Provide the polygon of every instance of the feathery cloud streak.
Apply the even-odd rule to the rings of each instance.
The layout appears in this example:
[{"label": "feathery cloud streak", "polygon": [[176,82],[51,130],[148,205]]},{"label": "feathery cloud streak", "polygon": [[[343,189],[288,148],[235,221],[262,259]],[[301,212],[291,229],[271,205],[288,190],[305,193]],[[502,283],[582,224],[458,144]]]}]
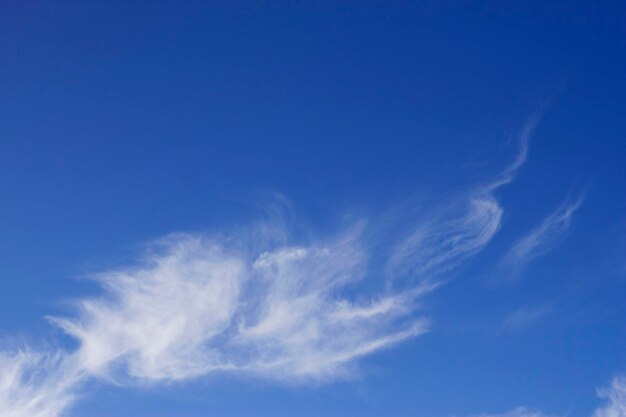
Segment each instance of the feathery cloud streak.
[{"label": "feathery cloud streak", "polygon": [[82,372],[74,368],[70,364],[71,360],[63,353],[42,353],[24,350],[12,353],[0,352],[0,414],[4,417],[49,417],[58,416],[75,400],[74,391],[80,380]]},{"label": "feathery cloud streak", "polygon": [[554,249],[562,240],[565,236],[571,224],[575,212],[579,209],[583,202],[583,197],[579,197],[574,201],[566,201],[562,205],[549,215],[537,226],[515,243],[504,256],[501,261],[501,267],[504,272],[509,274],[510,277],[516,278],[530,262]]},{"label": "feathery cloud streak", "polygon": [[410,275],[422,279],[429,279],[456,267],[464,260],[480,251],[493,237],[498,231],[501,225],[503,210],[494,194],[497,189],[511,182],[528,158],[530,140],[542,114],[537,113],[526,122],[518,136],[518,151],[512,162],[493,178],[462,193],[444,206],[439,208],[431,217],[413,226],[407,236],[395,245],[389,260],[388,270],[392,276],[403,276]]},{"label": "feathery cloud streak", "polygon": [[348,371],[343,367],[349,360],[426,331],[428,325],[424,319],[406,317],[415,307],[414,301],[418,293],[385,294],[356,301],[340,295],[345,286],[363,279],[366,266],[366,257],[355,234],[349,233],[331,242],[306,246],[288,246],[262,252],[251,258],[219,241],[208,237],[184,235],[172,236],[159,243],[158,253],[150,256],[138,267],[104,273],[97,277],[107,292],[104,297],[82,301],[78,318],[52,320],[81,343],[76,354],[81,367],[91,375],[108,378],[129,377],[150,381],[187,379],[218,371],[247,373],[269,378],[297,380],[334,378]]}]

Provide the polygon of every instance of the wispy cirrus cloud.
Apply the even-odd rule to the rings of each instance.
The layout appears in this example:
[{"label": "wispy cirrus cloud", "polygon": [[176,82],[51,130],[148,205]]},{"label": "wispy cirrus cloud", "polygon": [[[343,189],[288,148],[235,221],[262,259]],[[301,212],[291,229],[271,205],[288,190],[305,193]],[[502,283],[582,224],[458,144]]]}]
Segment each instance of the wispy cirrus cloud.
[{"label": "wispy cirrus cloud", "polygon": [[505,274],[511,279],[518,278],[520,274],[530,262],[539,257],[546,254],[556,248],[564,238],[571,224],[575,212],[580,208],[584,201],[584,197],[581,196],[572,201],[568,199],[563,203],[554,211],[547,216],[542,222],[521,238],[509,249],[500,261],[500,273]]},{"label": "wispy cirrus cloud", "polygon": [[304,246],[285,246],[252,254],[235,249],[231,243],[204,236],[182,235],[172,236],[158,243],[157,253],[148,256],[139,267],[107,272],[95,277],[105,288],[105,296],[80,301],[79,317],[52,320],[81,343],[76,354],[82,368],[92,375],[116,379],[127,377],[149,381],[189,379],[215,372],[233,372],[277,379],[331,379],[349,371],[345,366],[350,360],[426,331],[427,320],[407,317],[416,308],[415,299],[418,293],[380,294],[355,301],[341,294],[344,287],[364,279],[367,257],[359,244],[357,232],[350,232],[332,241]]},{"label": "wispy cirrus cloud", "polygon": [[[429,331],[430,322],[420,313],[420,298],[438,286],[442,276],[482,250],[500,229],[503,210],[493,192],[511,181],[527,158],[529,139],[539,118],[527,122],[519,138],[520,149],[513,162],[495,177],[449,198],[429,215],[411,223],[404,234],[391,237],[391,250],[381,265],[372,265],[372,248],[363,237],[366,223],[357,223],[327,238],[295,239],[281,219],[226,235],[174,234],[151,244],[137,264],[101,272],[92,278],[102,286],[102,295],[76,300],[76,313],[69,317],[53,317],[49,319],[79,343],[75,350],[41,354],[28,350],[0,354],[0,415],[12,417],[59,417],[71,406],[88,380],[99,380],[118,384],[174,382],[227,373],[241,376],[292,382],[321,382],[353,376],[357,359]],[[396,286],[361,285],[374,279],[404,280],[404,285]],[[387,276],[377,276],[373,271],[386,271]]]},{"label": "wispy cirrus cloud", "polygon": [[[472,196],[468,201],[455,202],[453,207],[446,207],[442,209],[444,216],[437,215],[413,228],[409,235],[398,243],[393,249],[388,266],[391,275],[402,276],[413,276],[423,279],[431,278],[456,267],[466,259],[481,250],[492,238],[499,229],[502,216],[502,209],[495,198],[489,195]],[[450,212],[457,212],[456,216],[449,216]]]},{"label": "wispy cirrus cloud", "polygon": [[517,151],[512,161],[494,176],[461,192],[453,198],[435,208],[430,216],[410,226],[402,239],[394,245],[388,263],[389,274],[393,276],[402,276],[411,275],[424,280],[455,268],[466,259],[479,252],[495,235],[501,227],[503,209],[494,193],[501,187],[512,182],[528,158],[530,139],[541,118],[541,113],[537,112],[523,126],[517,138]]},{"label": "wispy cirrus cloud", "polygon": [[82,377],[82,372],[73,367],[72,360],[63,352],[39,352],[24,349],[11,352],[0,352],[0,414],[4,417],[51,417],[58,416],[75,401],[75,391]]},{"label": "wispy cirrus cloud", "polygon": [[517,152],[512,162],[498,175],[493,179],[485,184],[484,189],[485,192],[491,192],[513,181],[518,173],[518,172],[526,162],[528,158],[530,146],[530,142],[535,131],[543,115],[543,111],[537,111],[524,123],[517,139]]},{"label": "wispy cirrus cloud", "polygon": [[175,382],[221,373],[295,383],[320,382],[353,376],[355,360],[428,331],[430,322],[419,314],[419,297],[433,289],[433,285],[420,285],[398,292],[364,292],[353,289],[367,277],[368,254],[361,241],[361,227],[357,225],[334,237],[302,244],[292,244],[285,242],[259,243],[246,237],[175,234],[151,244],[137,265],[98,273],[93,277],[104,290],[100,296],[77,300],[77,315],[49,320],[78,341],[78,349],[51,354],[41,354],[26,350],[1,354],[0,359],[0,415],[12,417],[58,417],[74,403],[78,393],[87,381],[95,379],[116,384]]}]

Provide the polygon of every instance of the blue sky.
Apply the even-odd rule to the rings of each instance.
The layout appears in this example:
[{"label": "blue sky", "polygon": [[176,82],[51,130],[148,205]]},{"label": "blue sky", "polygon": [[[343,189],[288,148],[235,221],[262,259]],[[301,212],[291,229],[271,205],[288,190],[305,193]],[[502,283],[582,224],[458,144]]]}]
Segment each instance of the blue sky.
[{"label": "blue sky", "polygon": [[8,2],[0,2],[0,415],[4,417],[411,416],[436,417],[626,417],[626,104],[626,8],[622,2],[510,2],[393,2],[387,5],[365,2]]}]

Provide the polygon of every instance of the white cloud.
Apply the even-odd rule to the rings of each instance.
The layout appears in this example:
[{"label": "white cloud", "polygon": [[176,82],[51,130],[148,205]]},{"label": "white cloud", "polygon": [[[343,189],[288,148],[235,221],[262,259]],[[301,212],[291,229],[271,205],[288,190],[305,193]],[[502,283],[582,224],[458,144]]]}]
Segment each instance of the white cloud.
[{"label": "white cloud", "polygon": [[252,248],[249,242],[235,239],[183,234],[173,235],[154,244],[143,259],[135,266],[103,272],[94,277],[104,290],[102,296],[77,300],[78,312],[73,318],[49,318],[80,343],[74,352],[51,355],[23,352],[0,355],[0,415],[10,417],[57,417],[75,400],[75,393],[87,380],[95,378],[118,384],[184,380],[219,372],[293,382],[324,381],[349,376],[355,371],[353,360],[428,331],[428,321],[416,315],[418,297],[434,287],[430,286],[413,287],[400,292],[365,293],[357,291],[355,285],[367,277],[368,254],[362,247],[358,228],[352,229],[336,238],[302,245]]},{"label": "white cloud", "polygon": [[626,376],[620,376],[613,378],[609,386],[598,390],[598,395],[602,398],[608,399],[608,404],[599,408],[594,412],[593,417],[626,417]]},{"label": "white cloud", "polygon": [[424,319],[410,317],[415,308],[415,297],[409,293],[381,294],[358,301],[340,292],[347,286],[365,277],[367,256],[359,245],[358,235],[351,233],[332,241],[304,246],[287,246],[261,251],[253,256],[228,248],[228,243],[207,237],[184,235],[173,236],[160,243],[160,252],[148,257],[141,266],[99,274],[97,278],[107,293],[99,298],[81,300],[78,318],[52,320],[80,342],[80,349],[75,353],[81,368],[91,375],[117,380],[127,377],[148,381],[189,379],[217,371],[243,373],[276,379],[316,379],[337,377],[346,374],[349,360],[426,331],[427,325]]},{"label": "white cloud", "polygon": [[[233,372],[283,380],[326,380],[348,375],[354,359],[426,331],[427,321],[415,316],[416,296],[437,284],[405,285],[403,291],[361,294],[356,284],[368,276],[369,253],[363,246],[358,226],[333,239],[315,241],[304,245],[288,243],[288,234],[280,227],[273,231],[266,225],[263,229],[266,236],[283,236],[281,246],[269,244],[267,240],[250,240],[249,236],[224,238],[187,235],[174,235],[158,243],[155,249],[136,267],[106,272],[96,277],[106,291],[102,297],[81,300],[78,317],[51,319],[81,343],[75,355],[80,367],[90,375],[117,381],[127,378],[149,381],[178,380],[198,377],[213,372]],[[396,274],[429,278],[453,268],[482,249],[499,229],[502,213],[491,186],[481,187],[460,202],[415,226],[411,234],[396,246],[388,263]],[[521,154],[502,176],[512,176],[525,159],[529,129],[522,135]]]},{"label": "white cloud", "polygon": [[324,378],[333,377],[346,371],[344,366],[350,360],[399,341],[426,331],[427,321],[409,317],[415,308],[415,294],[408,293],[384,294],[358,301],[339,296],[340,290],[347,285],[363,278],[367,260],[354,235],[348,235],[328,245],[292,248],[263,253],[253,264],[253,269],[259,276],[264,287],[263,294],[255,305],[250,306],[253,313],[245,315],[233,344],[255,352],[254,358],[243,365],[246,370],[280,378],[303,377]]},{"label": "white cloud", "polygon": [[449,210],[444,209],[438,216],[419,225],[413,229],[409,236],[396,245],[390,258],[390,270],[393,275],[405,275],[409,274],[421,278],[428,278],[451,269],[459,265],[462,261],[475,254],[487,244],[499,229],[502,216],[502,209],[495,198],[489,194],[472,197],[469,201],[460,203],[460,207],[453,207]]},{"label": "white cloud", "polygon": [[537,226],[527,234],[517,241],[505,255],[500,263],[501,269],[510,276],[514,278],[526,267],[529,262],[553,250],[562,240],[565,236],[571,224],[574,213],[579,209],[583,202],[583,198],[581,197],[572,202],[567,201],[549,215]]},{"label": "white cloud", "polygon": [[290,382],[326,381],[353,375],[357,359],[428,331],[429,321],[419,315],[419,297],[437,287],[436,276],[450,270],[481,250],[500,228],[502,209],[492,193],[496,188],[509,182],[527,158],[529,138],[536,121],[528,123],[520,139],[520,151],[514,162],[494,181],[462,195],[435,215],[412,226],[405,237],[392,247],[391,257],[385,261],[390,272],[400,277],[410,277],[399,290],[364,290],[380,286],[359,285],[372,277],[371,255],[363,242],[361,224],[332,238],[292,243],[284,222],[279,221],[226,237],[182,234],[172,235],[153,244],[137,265],[102,272],[94,277],[104,290],[101,296],[77,300],[77,313],[73,317],[49,318],[79,343],[73,352],[51,355],[30,353],[0,354],[0,415],[11,417],[59,417],[74,401],[77,392],[90,378],[120,384],[136,382],[153,383],[186,380],[216,373],[225,373]]},{"label": "white cloud", "polygon": [[[428,331],[429,322],[418,314],[418,297],[438,286],[435,281],[404,285],[402,291],[360,292],[359,282],[372,277],[369,267],[370,256],[362,241],[362,225],[357,225],[336,237],[299,244],[291,244],[283,222],[277,221],[274,226],[267,224],[228,237],[177,234],[154,243],[136,266],[102,272],[93,278],[103,287],[103,295],[77,300],[77,314],[73,317],[49,319],[80,343],[75,351],[51,359],[30,354],[17,361],[4,358],[0,365],[3,384],[0,388],[0,415],[12,417],[58,417],[74,401],[75,393],[87,380],[95,378],[119,384],[135,381],[152,383],[185,380],[219,372],[291,382],[324,381],[351,376],[355,370],[354,360]],[[389,262],[407,273],[423,276],[449,270],[482,248],[498,230],[502,211],[490,192],[472,196],[459,210],[453,210],[416,226],[411,237],[398,245],[395,257]],[[37,369],[37,379],[32,379],[33,369]]]},{"label": "white cloud", "polygon": [[81,343],[76,354],[82,368],[92,375],[114,377],[111,373],[113,365],[123,365],[130,376],[147,379],[182,379],[200,375],[225,365],[217,352],[205,347],[208,342],[228,328],[237,306],[245,274],[245,266],[242,260],[224,251],[218,244],[195,237],[181,235],[171,237],[159,243],[159,254],[153,253],[138,267],[118,270],[99,274],[96,279],[105,287],[106,295],[98,298],[81,300],[79,317],[72,319],[51,319]]},{"label": "white cloud", "polygon": [[0,416],[5,417],[57,417],[74,402],[74,391],[81,378],[81,373],[74,368],[71,359],[62,353],[41,353],[25,350],[10,352],[0,352]]},{"label": "white cloud", "polygon": [[484,186],[483,191],[485,193],[490,193],[514,180],[518,172],[527,161],[530,147],[530,141],[536,128],[540,121],[542,116],[542,112],[537,112],[530,117],[523,126],[519,134],[517,141],[518,150],[514,159],[495,179],[489,182]]},{"label": "white cloud", "polygon": [[409,234],[394,246],[389,260],[388,271],[393,276],[410,274],[422,279],[427,279],[454,268],[466,259],[480,251],[494,236],[500,230],[503,210],[494,194],[497,189],[511,182],[527,160],[530,140],[542,115],[538,112],[525,123],[518,137],[518,150],[513,161],[492,179],[460,194],[449,203],[438,207],[431,217],[409,227]]}]

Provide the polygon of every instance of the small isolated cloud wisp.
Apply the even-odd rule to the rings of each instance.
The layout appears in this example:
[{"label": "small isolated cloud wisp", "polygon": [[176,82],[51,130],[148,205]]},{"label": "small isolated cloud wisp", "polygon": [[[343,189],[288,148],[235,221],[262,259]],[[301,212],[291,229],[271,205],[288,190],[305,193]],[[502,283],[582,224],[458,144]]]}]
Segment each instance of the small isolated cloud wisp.
[{"label": "small isolated cloud wisp", "polygon": [[548,314],[550,313],[551,308],[547,305],[538,305],[536,306],[529,306],[518,309],[509,314],[505,319],[502,324],[503,329],[511,331],[517,331],[533,325],[538,322]]},{"label": "small isolated cloud wisp", "polygon": [[511,279],[516,279],[523,272],[527,265],[535,259],[546,254],[556,248],[566,235],[575,213],[581,206],[584,200],[582,196],[573,201],[568,200],[547,216],[542,222],[521,238],[509,249],[500,262],[499,273],[505,274]]},{"label": "small isolated cloud wisp", "polygon": [[508,412],[497,414],[481,414],[476,417],[556,417],[554,416],[550,416],[540,411],[534,410],[524,407],[518,407]]}]

